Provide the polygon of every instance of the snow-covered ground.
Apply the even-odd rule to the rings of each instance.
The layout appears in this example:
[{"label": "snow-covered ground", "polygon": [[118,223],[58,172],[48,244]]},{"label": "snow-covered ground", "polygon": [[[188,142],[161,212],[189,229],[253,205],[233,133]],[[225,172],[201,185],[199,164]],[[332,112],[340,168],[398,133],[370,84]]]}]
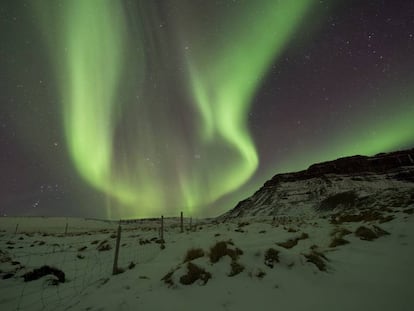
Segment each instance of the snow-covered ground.
[{"label": "snow-covered ground", "polygon": [[[69,218],[0,218],[0,310],[257,310],[413,310],[412,281],[414,277],[414,214],[411,208],[389,208],[362,219],[344,219],[334,222],[328,214],[288,219],[256,218],[236,219],[223,223],[211,221],[197,221],[194,231],[180,232],[178,219],[166,220],[165,245],[163,250],[159,238],[159,222],[151,221],[122,225],[121,243],[118,267],[125,271],[112,276],[117,223]],[[56,276],[48,275],[25,283],[22,275],[44,265],[57,268],[65,273],[65,283],[54,282]],[[380,228],[390,233],[369,241],[360,239],[356,233],[361,225],[380,234]],[[206,271],[200,275],[207,281],[199,280],[189,285],[180,284],[192,279],[187,273],[189,265]],[[183,263],[188,249],[202,249],[204,256]],[[348,244],[329,247],[335,236],[340,241],[347,240]],[[210,249],[219,242],[220,248]],[[273,260],[264,257],[274,254]],[[233,273],[242,272],[230,277],[233,266]],[[393,214],[395,219],[385,218]]]}]

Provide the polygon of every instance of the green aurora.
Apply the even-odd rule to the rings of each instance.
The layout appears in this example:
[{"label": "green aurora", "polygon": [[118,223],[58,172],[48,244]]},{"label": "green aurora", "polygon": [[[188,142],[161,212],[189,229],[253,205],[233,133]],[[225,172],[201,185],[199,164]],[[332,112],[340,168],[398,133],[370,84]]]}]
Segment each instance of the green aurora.
[{"label": "green aurora", "polygon": [[[72,0],[63,2],[57,11],[56,25],[44,20],[50,3],[45,2],[39,11],[43,12],[43,27],[56,29],[54,36],[48,38],[60,84],[64,130],[68,149],[74,165],[79,173],[91,186],[108,195],[113,203],[108,207],[107,216],[137,217],[163,211],[167,208],[191,212],[196,208],[205,206],[240,187],[251,177],[258,165],[258,156],[246,123],[246,118],[252,98],[269,66],[281,52],[303,17],[310,1],[304,0],[289,2],[267,1],[251,2],[224,24],[227,33],[200,41],[179,24],[187,18],[177,15],[177,28],[181,29],[180,36],[187,36],[191,42],[191,51],[183,56],[181,60],[185,67],[181,78],[188,88],[187,108],[193,111],[195,120],[186,121],[196,128],[197,135],[188,138],[185,134],[187,124],[177,124],[169,118],[169,107],[162,106],[166,99],[161,97],[155,88],[148,90],[142,78],[156,75],[144,52],[146,41],[145,33],[148,29],[148,10],[139,14],[142,19],[132,24],[139,29],[128,29],[126,14],[120,2]],[[118,100],[124,79],[128,79],[130,93],[132,88],[136,99],[129,103]],[[150,39],[163,40],[163,34],[155,30]],[[138,42],[137,53],[132,56],[130,42]],[[122,134],[118,132],[121,124],[125,125]],[[157,118],[157,125],[152,121]],[[154,159],[161,159],[157,164]]]},{"label": "green aurora", "polygon": [[[314,128],[295,131],[294,125],[281,124],[287,133],[273,133],[265,139],[257,133],[266,133],[266,126],[272,131],[278,131],[277,121],[284,123],[283,118],[273,116],[264,122],[262,130],[253,135],[249,118],[256,98],[273,67],[287,62],[282,56],[287,50],[296,52],[313,40],[311,35],[318,32],[318,18],[334,10],[315,12],[315,4],[311,0],[281,1],[268,0],[209,3],[197,0],[167,1],[163,5],[142,1],[75,0],[55,2],[44,0],[32,5],[44,42],[58,88],[62,130],[71,164],[82,180],[106,198],[105,213],[107,218],[153,217],[162,214],[176,216],[180,210],[192,215],[215,215],[234,206],[235,201],[249,195],[274,174],[304,169],[313,163],[356,154],[372,155],[376,153],[410,146],[413,141],[413,115],[412,94],[407,76],[401,78],[401,85],[383,85],[384,92],[373,107],[368,104],[374,96],[371,90],[349,95],[337,90],[343,96],[329,110],[315,98],[296,97],[296,101],[289,104],[289,95],[271,97],[274,103],[269,112],[278,111],[287,119],[298,120],[302,111],[312,111],[305,106],[316,103],[314,110],[329,111],[338,109],[336,118],[316,114],[303,117],[317,124],[320,119],[321,131],[313,134]],[[358,77],[340,72],[324,78],[322,70],[309,70],[302,62],[297,73],[306,72],[318,80],[318,88],[330,83],[333,90],[342,80],[353,86]],[[269,160],[285,142],[290,150],[285,156],[281,153]],[[310,89],[303,90],[304,94],[317,93],[309,80]],[[359,109],[346,110],[350,102]],[[270,93],[280,86],[272,83]],[[300,47],[288,46],[292,40]],[[305,37],[299,34],[306,28]],[[289,73],[285,73],[284,79],[289,79]]]}]

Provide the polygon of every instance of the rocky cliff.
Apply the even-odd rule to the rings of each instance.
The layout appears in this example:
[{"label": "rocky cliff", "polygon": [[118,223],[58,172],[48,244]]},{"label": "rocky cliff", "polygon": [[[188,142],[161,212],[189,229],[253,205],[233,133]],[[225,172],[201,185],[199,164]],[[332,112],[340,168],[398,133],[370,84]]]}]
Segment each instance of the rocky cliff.
[{"label": "rocky cliff", "polygon": [[255,193],[250,197],[238,203],[236,207],[221,216],[223,219],[236,217],[255,216],[297,215],[342,209],[384,208],[388,206],[397,207],[406,207],[414,203],[414,148],[408,150],[378,154],[372,157],[360,156],[345,157],[336,160],[312,165],[306,170],[293,173],[281,174],[276,175],[268,181]]}]

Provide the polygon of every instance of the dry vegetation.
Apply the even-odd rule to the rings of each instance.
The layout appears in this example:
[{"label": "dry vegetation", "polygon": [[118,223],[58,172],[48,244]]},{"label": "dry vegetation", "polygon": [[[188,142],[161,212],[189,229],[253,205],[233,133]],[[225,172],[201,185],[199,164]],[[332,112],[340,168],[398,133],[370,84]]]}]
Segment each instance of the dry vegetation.
[{"label": "dry vegetation", "polygon": [[273,268],[275,263],[279,263],[279,251],[274,249],[275,248],[270,248],[266,250],[264,257],[264,264],[269,267],[272,268]]},{"label": "dry vegetation", "polygon": [[303,254],[307,261],[312,263],[321,271],[325,271],[327,270],[326,261],[328,261],[328,260],[324,254],[320,252],[313,250],[311,252],[307,254]]},{"label": "dry vegetation", "polygon": [[160,280],[164,281],[164,283],[170,287],[174,286],[174,282],[172,278],[173,275],[175,271],[173,270],[169,272]]},{"label": "dry vegetation", "polygon": [[350,243],[350,242],[342,238],[334,237],[330,244],[329,243],[329,247],[333,248],[339,246],[345,245]]},{"label": "dry vegetation", "polygon": [[225,256],[229,256],[233,261],[236,261],[239,257],[239,256],[243,254],[243,251],[238,248],[233,249],[229,248],[228,249],[228,245],[234,244],[230,241],[220,241],[210,248],[209,256],[211,263],[217,263],[221,258]]},{"label": "dry vegetation", "polygon": [[331,236],[341,238],[352,233],[353,232],[345,228],[341,227],[335,227],[333,231],[331,232]]},{"label": "dry vegetation", "polygon": [[266,275],[266,273],[260,269],[256,270],[258,271],[253,272],[249,272],[248,274],[250,277],[254,277],[253,276],[258,278],[261,279]]},{"label": "dry vegetation", "polygon": [[361,239],[361,240],[372,241],[382,236],[386,235],[390,234],[389,233],[378,226],[373,225],[372,229],[371,229],[364,226],[360,226],[355,232],[355,235]]},{"label": "dry vegetation", "polygon": [[57,278],[56,279],[52,281],[52,285],[58,285],[58,283],[64,283],[65,281],[65,273],[62,271],[56,268],[45,265],[41,267],[28,272],[23,275],[24,281],[27,282],[31,281],[36,280],[46,275],[53,275]]},{"label": "dry vegetation", "polygon": [[200,248],[191,248],[193,249],[189,249],[186,254],[183,263],[188,262],[198,258],[200,258],[204,256],[204,251]]},{"label": "dry vegetation", "polygon": [[378,221],[379,223],[383,223],[388,222],[394,219],[394,215],[389,215],[385,216],[381,213],[379,211],[367,210],[369,211],[364,211],[359,214],[344,214],[338,213],[331,216],[331,223],[334,224],[340,224],[348,222],[367,222]]},{"label": "dry vegetation", "polygon": [[335,228],[331,233],[332,239],[330,245],[329,243],[329,247],[333,248],[339,246],[349,244],[350,242],[344,239],[343,238],[343,237],[352,233],[351,231],[345,228],[339,227],[335,227]]},{"label": "dry vegetation", "polygon": [[407,214],[413,214],[414,212],[414,208],[407,208],[409,209],[404,209],[403,212]]},{"label": "dry vegetation", "polygon": [[294,248],[292,247],[296,246],[299,240],[303,240],[309,238],[309,235],[306,233],[302,233],[301,236],[297,237],[293,239],[290,239],[285,242],[278,243],[276,244],[287,249]]},{"label": "dry vegetation", "polygon": [[187,274],[184,275],[180,277],[180,283],[184,285],[190,285],[199,280],[201,281],[201,285],[205,285],[211,277],[211,274],[202,268],[188,261],[187,266]]},{"label": "dry vegetation", "polygon": [[101,241],[97,247],[97,250],[100,251],[109,251],[111,248],[111,246],[109,245],[107,240],[102,240],[104,241]]},{"label": "dry vegetation", "polygon": [[240,273],[244,271],[245,267],[236,261],[234,260],[232,260],[231,265],[231,270],[229,274],[227,275],[230,277],[232,277],[239,274]]}]

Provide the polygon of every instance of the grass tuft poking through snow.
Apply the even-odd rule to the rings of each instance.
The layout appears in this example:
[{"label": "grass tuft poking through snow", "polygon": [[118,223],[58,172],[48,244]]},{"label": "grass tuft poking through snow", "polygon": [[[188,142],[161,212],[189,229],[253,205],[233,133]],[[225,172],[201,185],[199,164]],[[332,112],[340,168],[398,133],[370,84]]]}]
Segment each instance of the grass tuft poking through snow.
[{"label": "grass tuft poking through snow", "polygon": [[202,268],[190,262],[188,262],[187,267],[187,274],[184,275],[180,277],[180,283],[184,285],[190,285],[197,281],[197,280],[201,280],[200,285],[205,285],[211,277],[211,274]]},{"label": "grass tuft poking through snow", "polygon": [[52,281],[53,286],[54,285],[58,285],[58,283],[64,283],[65,281],[65,273],[59,269],[45,265],[41,267],[28,272],[23,275],[24,281],[27,282],[37,280],[42,277],[46,275],[54,275],[57,279]]},{"label": "grass tuft poking through snow", "polygon": [[183,262],[185,263],[204,256],[204,252],[203,249],[199,248],[191,248],[193,249],[189,249],[186,254]]},{"label": "grass tuft poking through snow", "polygon": [[232,277],[239,274],[244,271],[245,267],[236,261],[234,260],[232,260],[231,265],[231,270],[229,274],[227,275],[230,277]]},{"label": "grass tuft poking through snow", "polygon": [[389,234],[389,233],[377,226],[374,226],[373,229],[370,229],[364,226],[361,226],[355,231],[355,235],[361,239],[361,240],[372,241],[380,237],[381,236]]},{"label": "grass tuft poking through snow", "polygon": [[328,260],[323,253],[313,250],[312,252],[308,254],[304,254],[304,257],[308,260],[306,261],[312,263],[321,271],[327,271],[326,261],[328,261]]},{"label": "grass tuft poking through snow", "polygon": [[233,242],[229,241],[220,241],[210,248],[209,258],[210,258],[211,263],[217,263],[221,258],[225,256],[229,256],[232,260],[237,260],[239,256],[243,254],[242,250],[238,248],[232,249],[228,248],[228,245],[234,245]]},{"label": "grass tuft poking through snow", "polygon": [[275,263],[279,263],[279,251],[274,249],[275,248],[270,248],[266,250],[264,257],[264,264],[269,267],[272,268],[273,268]]},{"label": "grass tuft poking through snow", "polygon": [[293,239],[290,239],[285,242],[278,243],[276,244],[287,249],[288,249],[292,248],[297,245],[299,240],[309,239],[309,235],[306,233],[302,233],[301,236],[297,237]]}]

